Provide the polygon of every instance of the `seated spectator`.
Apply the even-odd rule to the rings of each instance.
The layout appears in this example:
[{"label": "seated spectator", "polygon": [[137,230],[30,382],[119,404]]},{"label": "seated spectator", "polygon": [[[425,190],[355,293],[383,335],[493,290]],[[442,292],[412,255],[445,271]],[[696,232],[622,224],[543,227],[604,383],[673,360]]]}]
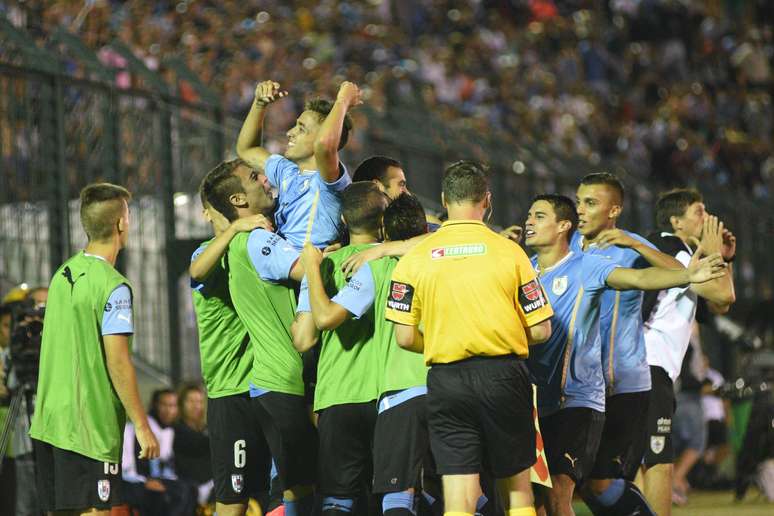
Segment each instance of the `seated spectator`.
[{"label": "seated spectator", "polygon": [[197,496],[194,489],[184,482],[179,481],[175,468],[174,455],[174,442],[175,434],[173,426],[178,418],[177,394],[171,389],[160,389],[153,392],[151,406],[148,412],[148,422],[159,443],[160,454],[157,459],[137,459],[140,449],[139,444],[136,439],[133,425],[129,422],[125,428],[122,459],[122,474],[126,501],[132,509],[137,509],[141,516],[190,516],[195,514]]},{"label": "seated spectator", "polygon": [[214,486],[208,435],[206,425],[205,396],[201,386],[197,384],[186,384],[179,390],[179,406],[180,420],[175,424],[174,429],[175,434],[173,447],[177,474],[180,480],[187,482],[198,490],[198,501],[200,505],[206,504],[209,500]]}]

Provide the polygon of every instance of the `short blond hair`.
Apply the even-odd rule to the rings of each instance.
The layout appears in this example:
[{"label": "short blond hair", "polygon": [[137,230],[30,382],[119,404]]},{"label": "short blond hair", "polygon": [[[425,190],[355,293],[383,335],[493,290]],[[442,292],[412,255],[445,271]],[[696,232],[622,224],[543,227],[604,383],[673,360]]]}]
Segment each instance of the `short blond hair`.
[{"label": "short blond hair", "polygon": [[80,191],[80,217],[82,225],[90,241],[104,241],[111,237],[118,221],[124,214],[122,201],[130,202],[132,194],[124,187],[108,183],[95,183],[87,186]]}]

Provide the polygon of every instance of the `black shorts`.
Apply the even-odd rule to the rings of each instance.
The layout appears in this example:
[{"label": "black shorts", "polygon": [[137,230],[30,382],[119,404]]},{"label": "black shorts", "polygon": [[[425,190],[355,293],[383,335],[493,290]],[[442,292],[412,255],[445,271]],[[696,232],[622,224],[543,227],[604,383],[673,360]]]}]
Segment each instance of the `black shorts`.
[{"label": "black shorts", "polygon": [[35,458],[37,494],[41,511],[81,511],[92,508],[106,510],[124,503],[121,486],[121,463],[110,463],[96,460],[74,452],[56,447],[46,442],[33,439]]},{"label": "black shorts", "polygon": [[269,392],[254,398],[251,402],[255,416],[261,426],[276,466],[281,489],[286,490],[296,486],[311,485],[316,482],[318,445],[317,431],[312,423],[309,408],[303,396],[274,392]]},{"label": "black shorts", "polygon": [[427,399],[430,442],[438,473],[442,475],[469,474],[489,472],[496,478],[510,477],[532,466],[536,460],[536,435],[533,417],[533,402],[532,389],[524,362],[513,355],[500,357],[475,357],[454,363],[433,365],[428,374],[428,391]]},{"label": "black shorts", "polygon": [[659,464],[672,464],[674,459],[674,452],[672,438],[672,420],[676,407],[673,383],[667,372],[663,368],[651,366],[651,374],[652,384],[646,429],[646,435],[642,437],[645,450],[643,462],[647,467]]},{"label": "black shorts", "polygon": [[400,492],[420,485],[420,475],[423,461],[429,448],[429,439],[427,426],[426,395],[421,395],[386,410],[378,414],[374,434],[373,457],[374,470],[373,493]]},{"label": "black shorts", "polygon": [[589,474],[594,464],[600,442],[604,424],[605,414],[590,408],[575,407],[562,409],[548,416],[540,418],[540,426],[550,473],[554,475],[565,474],[574,480],[576,484],[580,484]]},{"label": "black shorts", "polygon": [[271,463],[271,455],[260,425],[252,410],[249,393],[240,394],[208,399],[207,421],[210,437],[210,444],[215,487],[215,498],[217,502],[228,504],[244,502],[251,497],[256,498],[262,493],[269,492]]},{"label": "black shorts", "polygon": [[345,498],[357,498],[364,489],[370,488],[373,473],[372,450],[373,436],[377,413],[376,401],[335,405],[319,411],[318,427],[319,437],[319,464],[318,468],[319,490],[323,496],[333,496]]},{"label": "black shorts", "polygon": [[603,479],[624,478],[628,480],[633,480],[642,459],[644,431],[646,424],[649,391],[618,394],[606,398],[605,422],[595,462],[589,477],[595,479]]}]

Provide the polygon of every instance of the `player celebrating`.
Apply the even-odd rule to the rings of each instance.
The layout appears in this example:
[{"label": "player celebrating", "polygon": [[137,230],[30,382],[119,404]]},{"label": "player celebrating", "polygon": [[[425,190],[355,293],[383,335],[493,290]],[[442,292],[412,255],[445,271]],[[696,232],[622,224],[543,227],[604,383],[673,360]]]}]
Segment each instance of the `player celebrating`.
[{"label": "player celebrating", "polygon": [[[250,379],[251,409],[260,425],[276,465],[282,489],[286,515],[293,516],[310,514],[313,502],[311,493],[314,482],[317,450],[317,437],[308,415],[304,394],[301,356],[294,348],[289,332],[295,310],[295,295],[288,279],[300,280],[303,276],[298,259],[298,252],[285,240],[261,227],[249,232],[238,233],[230,240],[226,257],[228,265],[229,290],[236,312],[247,330],[253,350],[253,363]],[[260,214],[270,218],[274,204],[267,178],[238,159],[223,163],[208,173],[202,184],[202,193],[212,209],[222,214],[231,222]],[[255,457],[255,453],[240,448],[245,442],[234,444],[233,460]],[[256,473],[248,464],[247,470]],[[235,414],[233,418],[245,416]]]},{"label": "player celebrating", "polygon": [[128,280],[114,268],[118,254],[126,245],[129,232],[129,191],[105,182],[86,186],[80,193],[80,219],[89,240],[85,249],[65,262],[55,273],[50,284],[41,347],[40,372],[35,410],[30,431],[35,450],[37,483],[41,509],[45,511],[71,511],[110,514],[110,507],[121,504],[121,442],[127,413],[134,426],[141,449],[140,458],[156,458],[159,452],[159,445],[151,430],[139,397],[135,373],[130,357],[131,337],[134,331],[132,320],[132,295]]},{"label": "player celebrating", "polygon": [[[446,514],[474,514],[480,491],[479,474],[485,466],[498,481],[504,507],[510,516],[535,515],[528,468],[535,462],[535,429],[533,421],[532,389],[524,361],[528,354],[528,343],[544,342],[551,332],[549,319],[553,313],[543,294],[527,256],[519,246],[489,230],[483,223],[484,215],[491,205],[487,173],[484,167],[472,161],[461,161],[451,165],[445,172],[442,184],[442,202],[448,210],[449,221],[400,259],[393,273],[385,317],[395,323],[396,339],[401,347],[424,352],[425,363],[431,366],[428,376],[428,420],[431,446],[443,483]],[[424,324],[424,338],[417,327]]]},{"label": "player celebrating", "polygon": [[236,147],[238,156],[254,168],[265,173],[271,187],[278,189],[278,206],[274,216],[278,231],[299,251],[304,245],[308,219],[313,219],[311,239],[314,246],[323,247],[337,239],[338,234],[341,192],[352,182],[338,156],[338,151],[345,146],[353,123],[346,112],[361,102],[361,92],[355,84],[346,81],[341,85],[335,103],[319,99],[308,102],[293,128],[287,132],[288,144],[285,156],[270,154],[262,145],[263,121],[269,104],[287,95],[275,81],[265,81],[257,84],[254,102],[240,132]]},{"label": "player celebrating", "polygon": [[353,176],[353,182],[368,181],[374,182],[380,190],[393,200],[402,194],[408,192],[406,177],[400,162],[387,156],[376,155],[365,159],[357,168]]},{"label": "player celebrating", "polygon": [[[640,270],[620,267],[613,262],[592,254],[569,251],[569,239],[577,223],[575,207],[570,199],[559,195],[540,195],[533,201],[525,226],[526,244],[537,252],[532,261],[546,290],[555,313],[551,320],[552,334],[548,342],[531,347],[528,365],[538,384],[538,410],[553,487],[538,498],[538,505],[546,505],[549,515],[572,515],[572,497],[575,486],[583,481],[593,465],[602,432],[605,406],[605,384],[602,368],[599,320],[602,294],[607,287],[618,289],[659,289],[667,285],[681,285],[691,281],[705,281],[726,274],[719,255],[701,261],[694,259],[688,269],[668,269],[652,268]],[[652,514],[638,491],[630,491],[624,498],[630,505],[617,504],[627,515],[638,508],[641,514]]]},{"label": "player celebrating", "polygon": [[[268,490],[268,474],[271,458],[264,444],[259,422],[251,418],[249,387],[253,356],[248,333],[235,311],[228,288],[228,271],[221,257],[236,234],[254,229],[260,225],[271,227],[262,214],[237,220],[231,224],[210,206],[200,188],[205,219],[212,225],[216,237],[205,242],[193,253],[190,271],[193,303],[197,321],[202,373],[208,396],[207,422],[215,483],[216,512],[221,516],[245,514],[248,499]],[[246,448],[255,453],[257,460],[251,460],[255,472],[246,469],[247,463],[239,458]],[[240,439],[245,441],[244,449],[235,454]],[[265,472],[263,476],[256,476],[257,471]]]},{"label": "player celebrating", "polygon": [[699,253],[691,248],[700,237],[703,253],[720,253],[730,266],[726,274],[711,282],[673,288],[648,295],[643,309],[646,349],[653,382],[647,419],[647,435],[644,440],[645,449],[644,464],[644,489],[646,496],[659,515],[670,515],[671,509],[673,458],[671,423],[675,405],[673,382],[679,377],[682,362],[689,344],[691,329],[695,316],[698,297],[706,298],[710,312],[726,313],[735,299],[731,266],[736,250],[736,239],[716,217],[707,214],[700,194],[694,190],[679,189],[660,194],[656,207],[656,221],[661,232],[650,235],[649,239],[661,250],[673,256],[682,263],[686,263]]},{"label": "player celebrating", "polygon": [[[626,489],[634,489],[632,482],[643,455],[642,434],[647,413],[648,393],[651,387],[650,374],[645,353],[641,309],[643,295],[640,290],[608,291],[603,294],[600,324],[601,331],[603,368],[607,391],[605,425],[596,461],[588,483],[589,491],[585,493],[585,501],[595,512],[602,509],[594,499],[602,496],[605,502],[615,504]],[[641,268],[651,266],[666,268],[682,268],[682,264],[670,256],[660,252],[643,237],[616,228],[616,222],[623,209],[624,189],[617,177],[608,173],[596,173],[584,176],[577,191],[578,232],[571,241],[572,251],[602,255],[622,267]],[[622,482],[612,482],[618,478],[625,478],[627,482],[625,490]]]}]

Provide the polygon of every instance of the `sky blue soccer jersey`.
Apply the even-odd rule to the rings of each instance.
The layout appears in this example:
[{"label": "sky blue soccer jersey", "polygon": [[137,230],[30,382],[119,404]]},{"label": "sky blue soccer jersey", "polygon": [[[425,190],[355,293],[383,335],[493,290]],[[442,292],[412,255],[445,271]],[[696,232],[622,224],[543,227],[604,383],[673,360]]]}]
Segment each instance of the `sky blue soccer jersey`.
[{"label": "sky blue soccer jersey", "polygon": [[532,263],[539,275],[540,281],[554,310],[551,320],[552,334],[546,343],[530,346],[528,366],[538,389],[538,411],[541,418],[563,408],[584,407],[605,412],[605,382],[602,369],[600,330],[600,311],[602,294],[607,290],[606,278],[618,266],[613,262],[598,256],[570,251],[563,259],[548,269],[541,271],[537,265],[537,256],[532,257]]},{"label": "sky blue soccer jersey", "polygon": [[293,247],[300,250],[305,242],[307,227],[316,194],[319,190],[319,198],[311,232],[311,241],[315,247],[324,247],[338,239],[339,231],[341,204],[340,197],[341,193],[352,181],[344,165],[340,165],[341,177],[333,183],[326,183],[318,171],[300,170],[297,164],[280,155],[273,154],[266,161],[264,169],[270,184],[278,190],[278,202],[275,214],[276,230],[289,241]]},{"label": "sky blue soccer jersey", "polygon": [[[602,340],[602,355],[604,372],[608,396],[625,393],[642,392],[651,389],[650,372],[647,361],[642,320],[643,292],[638,290],[617,291],[610,289],[603,294],[600,321],[600,332]],[[592,243],[584,253],[604,257],[624,268],[647,268],[650,264],[634,249],[612,246],[602,249]],[[576,231],[571,241],[571,249],[576,252],[582,252],[583,237]],[[639,235],[628,231],[625,233],[655,249],[654,245]]]}]

